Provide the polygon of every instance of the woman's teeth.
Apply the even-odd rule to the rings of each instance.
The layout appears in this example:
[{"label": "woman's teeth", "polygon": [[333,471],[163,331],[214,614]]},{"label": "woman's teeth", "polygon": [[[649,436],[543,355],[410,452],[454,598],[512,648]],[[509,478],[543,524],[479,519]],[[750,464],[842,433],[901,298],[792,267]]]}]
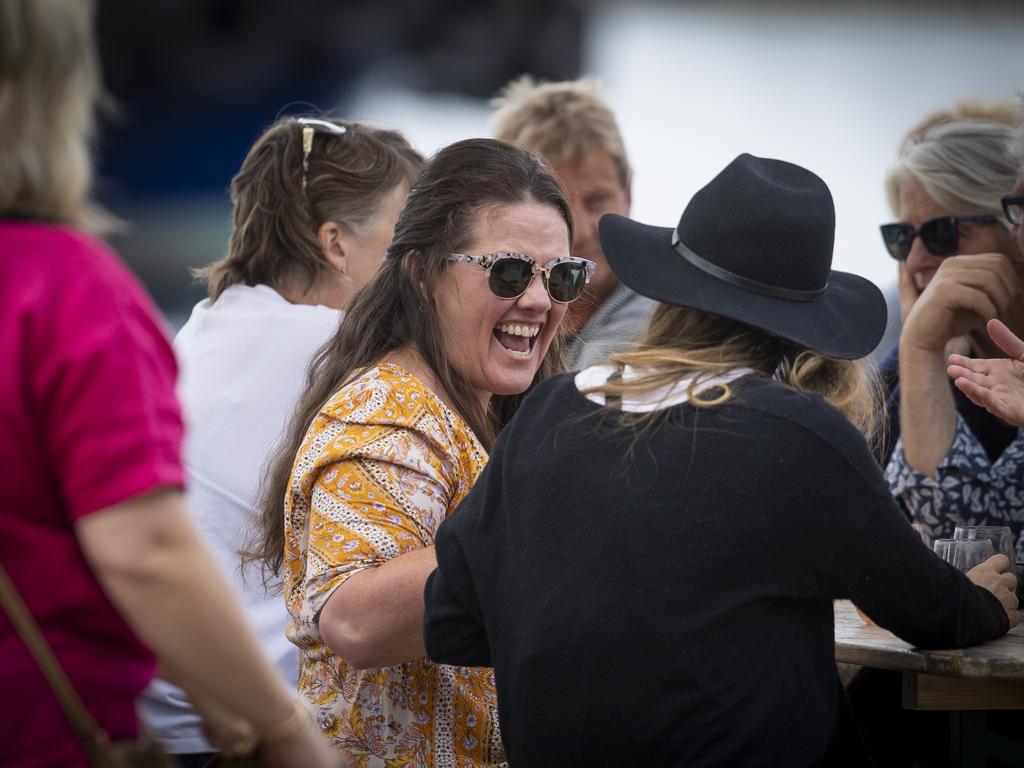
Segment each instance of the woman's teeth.
[{"label": "woman's teeth", "polygon": [[509,335],[515,335],[530,338],[535,337],[539,332],[540,326],[531,326],[512,324],[502,324],[498,326],[498,330]]}]

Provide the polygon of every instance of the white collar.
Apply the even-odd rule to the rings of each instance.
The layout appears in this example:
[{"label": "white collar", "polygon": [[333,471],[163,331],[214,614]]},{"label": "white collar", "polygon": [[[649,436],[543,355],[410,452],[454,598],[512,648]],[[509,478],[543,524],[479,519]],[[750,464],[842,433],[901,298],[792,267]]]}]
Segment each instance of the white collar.
[{"label": "white collar", "polygon": [[[693,377],[688,377],[656,389],[624,397],[621,402],[620,409],[625,412],[646,413],[688,402],[690,395],[688,389]],[[614,372],[618,371],[618,366],[607,364],[600,364],[581,370],[573,379],[578,390],[592,389],[606,383]],[[694,391],[698,393],[717,386],[723,386],[741,377],[756,372],[749,368],[737,368],[716,376],[704,379]],[[592,392],[585,395],[587,399],[602,406],[606,405],[605,393],[600,392]],[[640,378],[641,373],[630,366],[625,366],[622,375],[623,381]]]}]

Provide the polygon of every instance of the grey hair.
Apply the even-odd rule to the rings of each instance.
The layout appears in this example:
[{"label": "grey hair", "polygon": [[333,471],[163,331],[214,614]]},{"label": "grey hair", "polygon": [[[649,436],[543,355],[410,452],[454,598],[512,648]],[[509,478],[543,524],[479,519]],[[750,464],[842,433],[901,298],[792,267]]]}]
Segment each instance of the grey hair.
[{"label": "grey hair", "polygon": [[962,214],[992,214],[1005,223],[1000,198],[1012,189],[1020,167],[1007,148],[1013,126],[998,122],[978,120],[962,120],[937,125],[904,145],[898,163],[887,173],[886,190],[890,207],[898,216],[900,185],[909,177],[917,180],[936,203],[951,213]]},{"label": "grey hair", "polygon": [[1011,132],[1007,145],[1007,151],[1015,161],[1022,177],[1024,177],[1024,93],[1020,93],[1020,100],[1019,118],[1016,125]]},{"label": "grey hair", "polygon": [[93,36],[94,1],[90,0],[0,0],[0,125],[0,213],[52,220],[79,226],[98,233],[115,222],[89,201],[92,177],[91,146],[95,123],[95,110],[101,96],[101,80],[98,56]]}]

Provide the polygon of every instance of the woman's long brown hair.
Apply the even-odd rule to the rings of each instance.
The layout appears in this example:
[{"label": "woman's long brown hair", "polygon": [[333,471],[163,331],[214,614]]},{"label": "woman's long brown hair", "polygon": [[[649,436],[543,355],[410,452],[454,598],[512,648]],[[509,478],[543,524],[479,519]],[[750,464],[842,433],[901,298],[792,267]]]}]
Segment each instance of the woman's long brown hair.
[{"label": "woman's long brown hair", "polygon": [[562,339],[556,335],[527,392],[493,397],[484,409],[467,381],[447,360],[442,326],[433,297],[448,268],[447,255],[467,247],[477,215],[490,207],[531,201],[553,207],[566,223],[568,242],[572,243],[572,220],[569,205],[550,168],[534,154],[499,141],[473,138],[442,149],[431,159],[413,185],[399,219],[388,257],[372,281],[354,296],[336,335],[324,345],[311,363],[306,387],[283,439],[269,461],[258,507],[259,529],[242,562],[261,561],[265,577],[279,574],[284,557],[284,506],[294,460],[317,413],[334,394],[364,370],[379,363],[388,353],[407,346],[415,347],[463,418],[487,449],[533,386],[562,368]]}]

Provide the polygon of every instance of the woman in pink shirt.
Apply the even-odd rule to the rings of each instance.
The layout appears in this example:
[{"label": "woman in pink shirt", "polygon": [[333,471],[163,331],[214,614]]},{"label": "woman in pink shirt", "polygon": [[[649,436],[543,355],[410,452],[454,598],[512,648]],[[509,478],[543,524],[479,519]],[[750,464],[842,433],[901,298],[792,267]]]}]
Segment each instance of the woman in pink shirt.
[{"label": "woman in pink shirt", "polygon": [[[113,741],[138,736],[134,703],[159,661],[164,674],[182,684],[202,711],[217,713],[212,734],[225,749],[262,740],[262,762],[277,766],[330,765],[333,758],[262,654],[210,553],[197,536],[182,502],[183,472],[179,457],[182,424],[174,392],[176,365],[155,309],[137,282],[109,250],[85,232],[101,222],[88,200],[91,173],[88,145],[100,83],[92,33],[93,3],[80,0],[40,3],[30,0],[0,0],[0,283],[0,560],[87,709]],[[0,613],[0,764],[24,766],[86,766],[86,758],[50,688],[5,614]]]}]

